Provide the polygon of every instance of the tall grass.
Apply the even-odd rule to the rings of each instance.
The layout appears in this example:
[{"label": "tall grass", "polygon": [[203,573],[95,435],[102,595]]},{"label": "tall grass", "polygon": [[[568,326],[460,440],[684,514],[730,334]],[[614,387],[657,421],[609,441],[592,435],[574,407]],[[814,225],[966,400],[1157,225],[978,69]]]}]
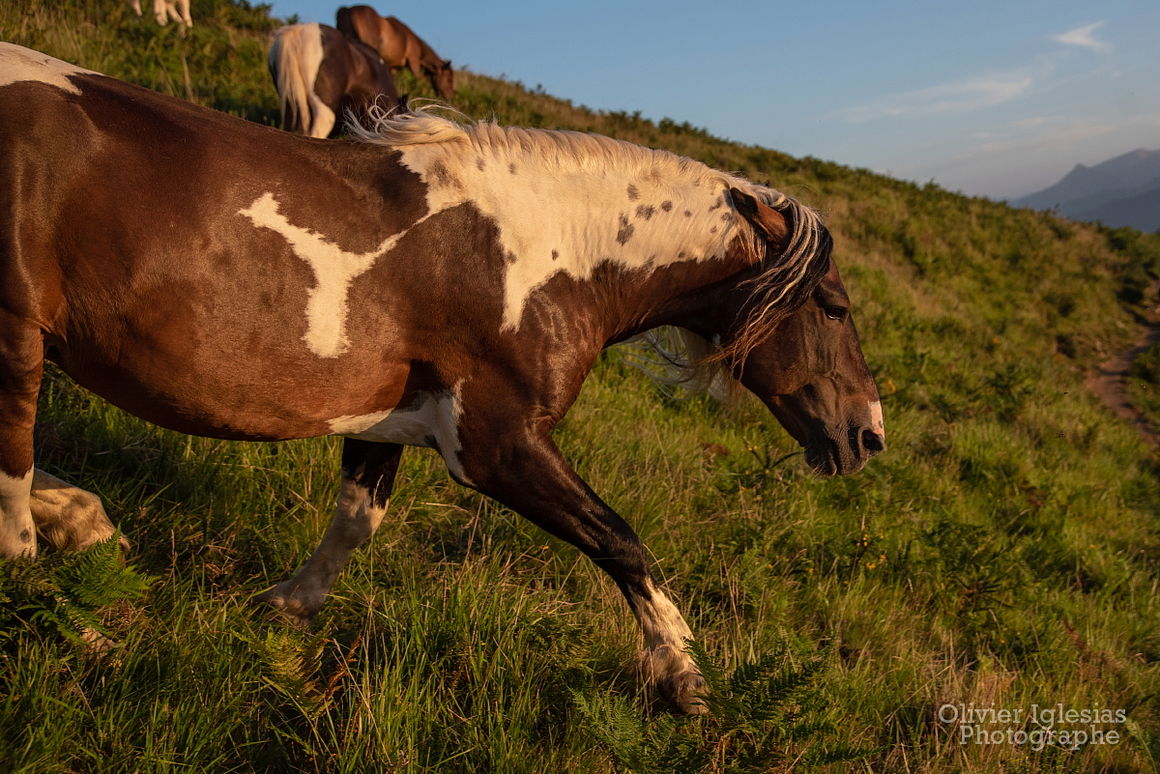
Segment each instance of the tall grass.
[{"label": "tall grass", "polygon": [[[871,771],[1153,771],[1160,753],[1160,572],[1160,459],[1084,390],[1084,373],[1133,340],[1146,286],[1160,266],[1158,237],[1085,225],[811,159],[721,141],[694,127],[587,109],[516,84],[464,72],[455,106],[468,115],[511,123],[597,131],[682,153],[778,186],[826,212],[867,355],[884,396],[889,450],[855,478],[819,480],[793,455],[796,446],[755,401],[729,406],[672,396],[650,384],[615,349],[602,358],[556,438],[583,476],[641,532],[665,581],[726,681],[757,662],[777,674],[800,674],[814,734],[777,741],[794,720],[697,718],[675,727],[671,745],[637,674],[638,633],[615,588],[587,560],[504,509],[453,484],[433,453],[407,451],[387,523],[344,572],[315,629],[289,629],[248,603],[251,596],[293,571],[321,537],[335,493],[338,443],[328,439],[273,445],[217,442],[163,432],[110,407],[53,372],[42,396],[37,455],[43,467],[98,493],[137,548],[133,564],[156,579],[143,599],[106,609],[104,625],[120,646],[101,656],[39,626],[12,626],[0,648],[0,769],[8,771],[621,771],[636,737],[653,771],[671,750],[753,750],[752,740],[771,740],[756,759],[725,752],[702,760],[707,771],[801,769],[824,765],[797,752],[835,738],[863,757],[830,767]],[[255,120],[273,122],[277,107],[262,55],[269,20],[262,9],[224,1],[194,3],[195,28],[185,37],[136,18],[114,0],[83,3],[27,1],[0,6],[0,37]],[[960,744],[959,728],[938,718],[943,704],[1020,709],[1052,705],[1125,709],[1119,742],[1078,748]],[[425,95],[427,85],[405,76],[400,91]],[[637,719],[640,737],[609,734]]]}]

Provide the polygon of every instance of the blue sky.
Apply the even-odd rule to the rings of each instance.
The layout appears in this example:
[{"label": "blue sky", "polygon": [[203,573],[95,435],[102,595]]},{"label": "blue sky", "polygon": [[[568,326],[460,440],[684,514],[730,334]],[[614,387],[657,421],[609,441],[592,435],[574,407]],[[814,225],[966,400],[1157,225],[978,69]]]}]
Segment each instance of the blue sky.
[{"label": "blue sky", "polygon": [[[1077,163],[1093,164],[1136,148],[1160,149],[1160,4],[1154,0],[1087,2],[1028,0],[950,2],[664,2],[589,0],[585,3],[438,0],[406,0],[388,5],[379,0],[375,8],[403,19],[446,58],[484,74],[502,76],[599,110],[640,110],[645,117],[684,120],[726,138],[770,147],[798,156],[810,155],[922,182],[933,180],[949,189],[998,198],[1016,197],[1052,184]],[[333,24],[334,0],[273,0],[274,14]]]}]

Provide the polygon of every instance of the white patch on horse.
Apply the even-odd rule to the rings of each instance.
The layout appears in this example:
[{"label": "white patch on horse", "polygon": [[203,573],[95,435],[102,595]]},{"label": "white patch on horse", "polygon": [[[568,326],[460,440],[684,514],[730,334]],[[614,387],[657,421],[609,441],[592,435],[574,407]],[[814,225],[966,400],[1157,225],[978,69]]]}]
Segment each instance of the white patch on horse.
[{"label": "white patch on horse", "polygon": [[884,421],[883,414],[880,401],[875,401],[870,404],[871,424],[871,430],[885,440]]},{"label": "white patch on horse", "polygon": [[317,232],[291,224],[280,211],[272,193],[266,193],[247,208],[240,210],[239,214],[249,218],[258,227],[272,230],[284,237],[294,253],[310,267],[315,277],[316,285],[309,289],[306,308],[307,330],[303,338],[310,350],[320,357],[333,358],[342,354],[349,344],[345,331],[345,322],[348,314],[347,297],[350,284],[358,276],[369,270],[377,258],[389,251],[406,232],[401,232],[385,239],[376,249],[366,253],[347,252]]},{"label": "white patch on horse", "polygon": [[0,472],[0,558],[14,558],[23,555],[36,556],[36,531],[30,508],[30,493],[34,471],[30,470],[23,476],[17,478]]},{"label": "white patch on horse", "polygon": [[458,434],[458,426],[462,413],[461,390],[463,381],[459,381],[452,390],[436,393],[419,393],[415,401],[406,408],[379,412],[361,416],[343,416],[329,421],[333,434],[367,441],[393,443],[438,449],[448,469],[458,481],[470,485],[460,458],[462,448]]},{"label": "white patch on horse", "polygon": [[644,635],[647,651],[644,663],[650,682],[664,684],[699,670],[687,650],[689,643],[693,638],[690,628],[675,605],[649,579],[646,586],[646,597],[634,597],[633,606]]},{"label": "white patch on horse", "polygon": [[82,91],[69,77],[80,75],[100,75],[93,71],[78,67],[38,52],[10,43],[0,43],[0,87],[19,82],[39,82],[57,87],[69,93],[79,95]]},{"label": "white patch on horse", "polygon": [[260,598],[278,608],[294,619],[308,622],[321,609],[339,573],[355,549],[362,545],[379,527],[386,512],[386,507],[374,504],[370,489],[345,476],[341,483],[333,518],[319,545],[306,562],[292,577],[263,593]]},{"label": "white patch on horse", "polygon": [[682,650],[686,647],[686,641],[692,639],[692,632],[676,606],[650,580],[647,584],[648,597],[639,600],[637,608],[641,626],[645,636],[646,646],[651,650],[667,645]]},{"label": "white patch on horse", "polygon": [[[560,148],[534,137],[526,143],[516,136],[498,143],[472,135],[468,143],[423,141],[399,145],[404,165],[421,175],[427,186],[427,205],[432,214],[468,201],[497,224],[501,248],[506,258],[503,330],[518,330],[528,297],[560,272],[581,280],[590,278],[600,265],[610,263],[627,269],[656,268],[686,260],[706,260],[721,256],[742,218],[722,218],[723,197],[730,184],[748,185],[702,166],[690,173],[678,157],[599,138],[561,133]],[[617,151],[627,159],[617,165]],[[470,131],[484,131],[482,124]]]}]

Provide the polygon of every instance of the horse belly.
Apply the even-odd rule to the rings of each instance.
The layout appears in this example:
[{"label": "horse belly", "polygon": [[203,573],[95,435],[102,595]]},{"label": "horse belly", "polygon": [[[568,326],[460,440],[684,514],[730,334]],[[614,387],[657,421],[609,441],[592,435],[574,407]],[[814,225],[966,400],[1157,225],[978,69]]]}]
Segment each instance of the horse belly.
[{"label": "horse belly", "polygon": [[240,249],[208,256],[138,253],[134,269],[123,283],[132,289],[115,288],[95,296],[96,288],[71,277],[66,291],[68,326],[57,335],[56,356],[66,373],[88,389],[150,422],[183,432],[225,438],[280,439],[330,434],[332,418],[371,413],[395,406],[408,370],[388,314],[374,304],[347,309],[340,297],[318,298],[319,285],[302,263],[264,245],[249,245],[240,236],[235,243]]}]

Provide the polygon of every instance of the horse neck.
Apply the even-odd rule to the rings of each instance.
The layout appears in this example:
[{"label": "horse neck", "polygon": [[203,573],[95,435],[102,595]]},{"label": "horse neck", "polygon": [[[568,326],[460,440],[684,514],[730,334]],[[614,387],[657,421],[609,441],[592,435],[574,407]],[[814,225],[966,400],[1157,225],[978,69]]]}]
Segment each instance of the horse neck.
[{"label": "horse neck", "polygon": [[673,325],[689,329],[707,337],[720,328],[722,311],[737,280],[748,275],[752,266],[751,250],[739,236],[723,255],[708,260],[684,261],[660,267],[632,284],[632,294],[621,296],[615,304],[604,303],[608,326],[607,342],[619,341],[663,325]]},{"label": "horse neck", "polygon": [[504,128],[485,124],[462,128],[432,117],[421,117],[384,129],[382,140],[400,152],[402,163],[422,178],[430,213],[468,204],[495,225],[497,244],[504,268],[503,328],[517,331],[530,300],[558,293],[570,294],[568,302],[593,305],[609,338],[673,313],[678,298],[733,275],[753,260],[753,229],[728,205],[728,186],[746,184],[687,159],[603,138],[576,133]]}]

